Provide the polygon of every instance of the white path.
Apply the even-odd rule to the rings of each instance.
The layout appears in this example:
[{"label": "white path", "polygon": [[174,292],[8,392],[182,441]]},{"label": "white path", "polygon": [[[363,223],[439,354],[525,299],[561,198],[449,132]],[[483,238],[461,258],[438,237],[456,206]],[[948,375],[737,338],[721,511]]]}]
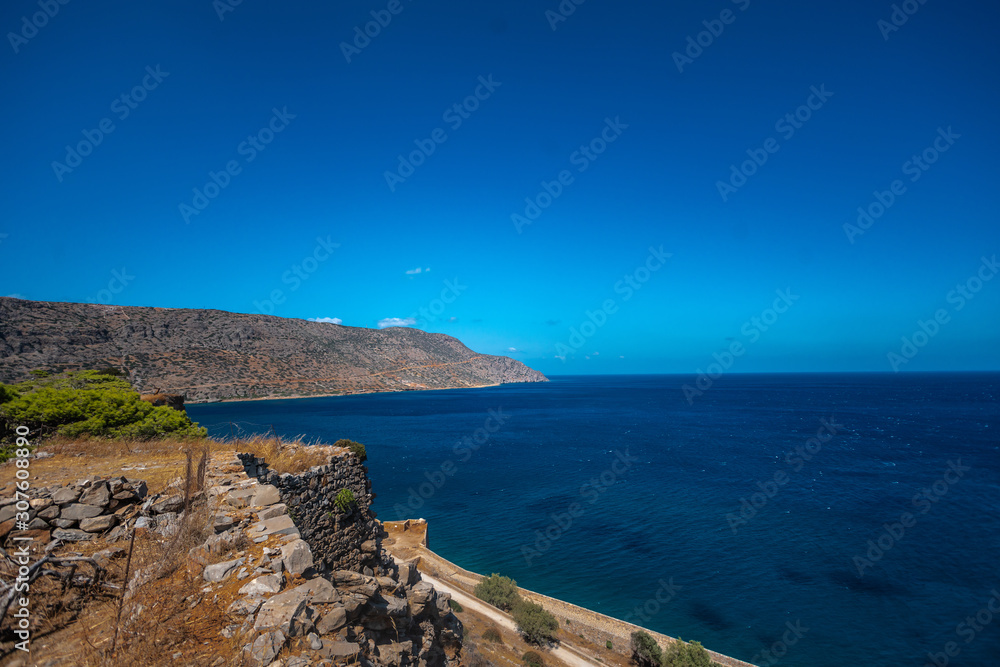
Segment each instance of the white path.
[{"label": "white path", "polygon": [[[510,616],[440,580],[425,573],[421,572],[422,579],[428,582],[437,590],[448,593],[459,603],[463,606],[471,609],[493,620],[504,627],[516,632],[516,625]],[[566,645],[561,645],[551,650],[551,654],[565,664],[574,667],[593,667],[602,664],[586,658],[576,649]]]}]

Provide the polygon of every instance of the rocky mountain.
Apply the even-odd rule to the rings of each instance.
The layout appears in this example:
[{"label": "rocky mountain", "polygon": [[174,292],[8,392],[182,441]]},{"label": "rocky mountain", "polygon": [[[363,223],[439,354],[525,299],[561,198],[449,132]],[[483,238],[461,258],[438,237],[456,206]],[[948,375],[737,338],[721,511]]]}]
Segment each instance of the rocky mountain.
[{"label": "rocky mountain", "polygon": [[368,329],[262,315],[211,310],[108,306],[89,304],[28,301],[5,297],[0,298],[0,381],[9,383],[25,379],[31,369],[70,370],[111,366],[122,370],[139,391],[184,394],[189,402],[232,399],[471,387],[508,383],[547,381],[543,375],[508,357],[477,354],[452,337],[408,328]]}]

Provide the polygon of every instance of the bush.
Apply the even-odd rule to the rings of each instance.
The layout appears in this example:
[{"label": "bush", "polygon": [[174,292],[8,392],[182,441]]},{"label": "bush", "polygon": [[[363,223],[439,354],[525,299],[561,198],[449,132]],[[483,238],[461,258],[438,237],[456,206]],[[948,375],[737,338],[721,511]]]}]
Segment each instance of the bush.
[{"label": "bush", "polygon": [[346,514],[356,505],[356,499],[352,490],[346,488],[340,490],[335,497],[334,503],[340,512]]},{"label": "bush", "polygon": [[698,641],[686,642],[679,638],[663,652],[662,663],[664,667],[711,667],[712,661],[709,654]]},{"label": "bush", "polygon": [[526,667],[544,667],[544,661],[541,655],[534,651],[527,651],[522,656],[522,661]]},{"label": "bush", "polygon": [[492,643],[502,643],[502,636],[499,629],[495,626],[491,626],[483,632],[483,639]]},{"label": "bush", "polygon": [[634,663],[640,667],[660,667],[663,658],[662,651],[656,641],[647,633],[643,631],[634,631],[631,635],[631,650],[632,654],[631,658]]},{"label": "bush", "polygon": [[474,594],[482,600],[500,609],[507,611],[511,610],[520,598],[515,581],[508,577],[502,576],[494,572],[490,577],[484,579],[474,588]]},{"label": "bush", "polygon": [[453,599],[449,599],[449,605],[452,610],[457,613],[463,612],[464,610],[460,603]]},{"label": "bush", "polygon": [[559,626],[555,617],[539,605],[525,600],[519,600],[513,608],[513,616],[518,629],[525,637],[527,641],[538,644],[555,639],[554,635]]},{"label": "bush", "polygon": [[138,439],[146,440],[166,436],[201,438],[207,436],[207,430],[192,423],[186,413],[166,406],[154,406],[142,400],[126,380],[94,371],[77,371],[55,376],[39,376],[0,391],[0,439],[9,438],[17,424],[27,426],[34,435],[46,436],[57,433],[71,437],[83,436]]},{"label": "bush", "polygon": [[348,449],[357,456],[360,462],[363,462],[367,460],[366,449],[364,445],[355,441],[347,439],[340,439],[334,443],[334,447],[340,447]]},{"label": "bush", "polygon": [[606,643],[606,648],[609,650],[613,650],[613,644],[611,640],[607,640]]}]

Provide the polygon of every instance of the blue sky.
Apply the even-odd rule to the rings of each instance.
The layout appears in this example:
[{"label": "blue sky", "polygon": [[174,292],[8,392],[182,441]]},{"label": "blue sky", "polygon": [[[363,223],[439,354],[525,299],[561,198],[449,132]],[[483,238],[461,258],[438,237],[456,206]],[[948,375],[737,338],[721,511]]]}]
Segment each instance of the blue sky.
[{"label": "blue sky", "polygon": [[795,5],[758,2],[581,3],[285,2],[52,3],[15,0],[0,10],[5,42],[0,80],[6,92],[0,254],[0,293],[29,299],[266,312],[285,317],[337,319],[350,326],[407,323],[456,336],[479,353],[509,354],[546,373],[698,373],[737,343],[732,372],[773,371],[999,369],[1000,280],[992,280],[1000,241],[994,201],[998,176],[996,5],[967,1],[907,3],[894,18],[891,3],[850,2]]}]

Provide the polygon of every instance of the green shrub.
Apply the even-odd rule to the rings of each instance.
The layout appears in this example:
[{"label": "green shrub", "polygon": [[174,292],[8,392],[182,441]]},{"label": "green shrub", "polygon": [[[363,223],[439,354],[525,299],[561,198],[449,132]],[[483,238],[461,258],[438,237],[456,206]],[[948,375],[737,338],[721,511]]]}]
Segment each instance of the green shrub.
[{"label": "green shrub", "polygon": [[606,643],[606,648],[609,650],[613,650],[613,644],[611,640],[607,640]]},{"label": "green shrub", "polygon": [[460,603],[453,599],[449,599],[449,605],[452,610],[457,613],[463,612],[464,610]]},{"label": "green shrub", "polygon": [[522,661],[526,667],[544,667],[544,661],[541,655],[534,651],[527,651],[522,656]]},{"label": "green shrub", "polygon": [[631,650],[632,654],[631,658],[634,663],[640,667],[660,667],[663,659],[662,650],[654,639],[648,633],[641,631],[634,631],[631,635]]},{"label": "green shrub", "polygon": [[348,449],[357,456],[360,462],[366,461],[367,459],[366,449],[364,445],[355,441],[347,439],[340,439],[334,443],[334,446]]},{"label": "green shrub", "polygon": [[496,626],[492,626],[483,631],[483,639],[492,643],[502,643],[502,636],[499,630]]},{"label": "green shrub", "polygon": [[186,413],[166,406],[154,406],[140,399],[139,395],[126,380],[94,371],[77,371],[55,376],[42,376],[2,389],[0,404],[0,438],[8,439],[17,425],[27,426],[34,435],[46,436],[56,433],[72,437],[86,435],[94,437],[149,439],[166,436],[201,438],[206,436],[207,430],[192,423]]},{"label": "green shrub", "polygon": [[518,629],[529,642],[539,644],[554,639],[554,635],[559,626],[555,617],[539,605],[522,599],[517,602],[513,609],[513,617]]},{"label": "green shrub", "polygon": [[712,661],[709,654],[698,641],[686,642],[678,638],[663,652],[661,664],[665,667],[711,667]]},{"label": "green shrub", "polygon": [[346,488],[340,490],[335,497],[334,503],[340,512],[345,514],[351,510],[356,504],[356,499],[352,490]]},{"label": "green shrub", "polygon": [[515,604],[520,598],[517,587],[516,582],[508,577],[502,576],[497,573],[493,573],[489,577],[482,580],[474,589],[474,594],[482,600],[500,609],[507,611],[511,610]]}]

